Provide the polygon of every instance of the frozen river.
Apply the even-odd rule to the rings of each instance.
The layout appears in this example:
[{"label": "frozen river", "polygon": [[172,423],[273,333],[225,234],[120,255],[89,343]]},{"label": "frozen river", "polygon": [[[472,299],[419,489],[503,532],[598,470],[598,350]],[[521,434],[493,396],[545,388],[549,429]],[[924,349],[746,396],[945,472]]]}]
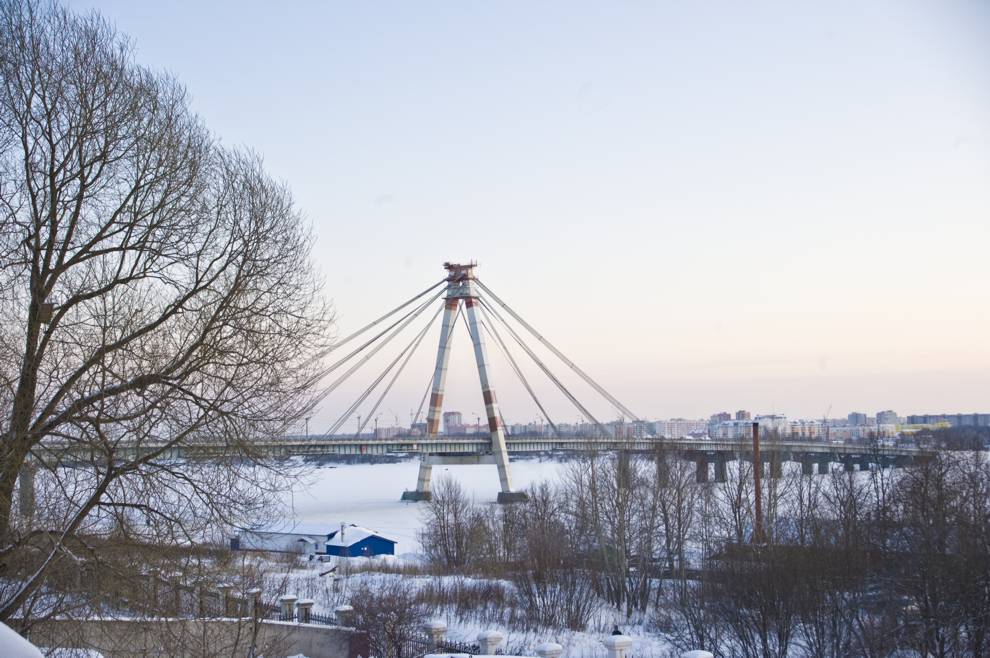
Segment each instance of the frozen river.
[{"label": "frozen river", "polygon": [[[296,520],[305,523],[335,524],[341,522],[355,523],[375,530],[397,541],[396,555],[419,552],[417,532],[421,524],[421,510],[425,503],[399,502],[402,492],[415,486],[419,463],[417,459],[396,463],[374,464],[331,464],[317,467],[294,488],[292,502]],[[450,476],[456,479],[471,497],[478,502],[493,502],[499,490],[498,476],[494,465],[478,466],[436,466],[433,470],[434,483],[440,476]],[[553,461],[522,460],[510,462],[514,489],[520,490],[545,480],[555,481],[565,464]]]}]

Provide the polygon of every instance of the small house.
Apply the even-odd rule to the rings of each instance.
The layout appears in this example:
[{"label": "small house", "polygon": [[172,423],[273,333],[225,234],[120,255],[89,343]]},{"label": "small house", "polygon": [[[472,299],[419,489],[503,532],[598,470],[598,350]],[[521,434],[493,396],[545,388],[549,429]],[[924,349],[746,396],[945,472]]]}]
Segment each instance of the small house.
[{"label": "small house", "polygon": [[307,555],[320,554],[325,551],[325,543],[335,532],[328,530],[328,525],[322,524],[298,524],[285,530],[272,528],[256,529],[241,528],[230,540],[230,546],[232,550],[251,550],[296,553]]},{"label": "small house", "polygon": [[325,543],[325,551],[327,555],[343,557],[368,557],[378,555],[394,555],[396,541],[387,538],[370,529],[352,524],[341,524],[340,529],[330,534]]}]

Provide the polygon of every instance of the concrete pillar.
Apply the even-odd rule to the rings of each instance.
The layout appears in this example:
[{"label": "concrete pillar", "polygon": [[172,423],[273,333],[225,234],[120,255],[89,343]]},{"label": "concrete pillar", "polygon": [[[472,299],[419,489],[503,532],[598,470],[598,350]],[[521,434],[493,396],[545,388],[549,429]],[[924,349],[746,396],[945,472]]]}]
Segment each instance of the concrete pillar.
[{"label": "concrete pillar", "polygon": [[262,604],[261,599],[262,590],[259,588],[250,588],[245,593],[247,612],[248,616],[255,618],[262,618],[267,613]]},{"label": "concrete pillar", "polygon": [[770,460],[771,474],[771,478],[782,478],[782,472],[783,462],[779,454],[772,454]]},{"label": "concrete pillar", "polygon": [[559,658],[563,652],[563,647],[559,644],[551,642],[547,642],[538,645],[534,648],[539,658]]},{"label": "concrete pillar", "polygon": [[353,607],[349,605],[341,605],[335,608],[334,613],[335,620],[339,625],[346,626],[350,626],[353,622]]},{"label": "concrete pillar", "polygon": [[725,456],[720,453],[716,454],[714,470],[715,472],[715,481],[718,483],[725,483],[727,480],[727,460]]},{"label": "concrete pillar", "polygon": [[414,491],[405,491],[400,500],[413,502],[426,501],[432,500],[431,488],[432,465],[425,455],[420,462],[416,490]]},{"label": "concrete pillar", "polygon": [[501,644],[504,639],[503,634],[495,630],[486,630],[478,634],[477,639],[480,649],[480,653],[484,655],[494,655],[496,650]]},{"label": "concrete pillar", "polygon": [[831,464],[828,460],[824,460],[817,463],[817,471],[819,475],[825,475],[829,473]]},{"label": "concrete pillar", "polygon": [[309,599],[298,600],[297,607],[297,619],[298,623],[310,623],[311,617],[311,611],[315,601]]},{"label": "concrete pillar", "polygon": [[229,617],[236,616],[233,610],[233,601],[232,597],[233,585],[226,583],[222,583],[217,586],[220,598],[220,616],[225,617]]},{"label": "concrete pillar", "polygon": [[696,459],[696,483],[707,483],[709,478],[709,463],[707,455],[699,455]]},{"label": "concrete pillar", "polygon": [[814,462],[806,459],[801,461],[801,465],[802,475],[809,476],[814,475]]},{"label": "concrete pillar", "polygon": [[855,463],[849,459],[845,459],[843,462],[844,471],[848,473],[854,472],[855,468]]},{"label": "concrete pillar", "polygon": [[862,471],[869,471],[870,469],[870,463],[868,459],[864,459],[859,461],[859,470]]},{"label": "concrete pillar", "polygon": [[443,642],[447,629],[446,623],[441,620],[434,620],[426,623],[424,628],[434,648],[439,648],[439,645]]},{"label": "concrete pillar", "polygon": [[607,652],[607,658],[625,658],[628,650],[632,644],[632,639],[624,635],[609,635],[604,641]]},{"label": "concrete pillar", "polygon": [[284,595],[279,598],[280,608],[280,618],[284,621],[290,621],[294,618],[295,604],[299,597],[292,595]]}]

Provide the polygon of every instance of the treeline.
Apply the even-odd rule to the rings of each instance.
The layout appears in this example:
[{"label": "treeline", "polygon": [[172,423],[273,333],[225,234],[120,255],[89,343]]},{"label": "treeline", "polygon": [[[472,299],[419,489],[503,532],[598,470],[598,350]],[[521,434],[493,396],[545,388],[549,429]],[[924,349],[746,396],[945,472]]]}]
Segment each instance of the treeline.
[{"label": "treeline", "polygon": [[652,454],[598,455],[570,465],[558,485],[543,484],[531,490],[530,503],[506,506],[472,503],[454,481],[437,482],[420,538],[428,559],[437,570],[503,578],[513,583],[518,605],[529,611],[535,626],[584,629],[602,605],[611,605],[630,618],[649,619],[680,648],[704,648],[719,656],[835,658],[854,655],[875,658],[909,655],[945,657],[990,655],[990,465],[984,453],[943,453],[916,467],[803,476],[798,465],[785,464],[782,477],[763,477],[763,541],[755,542],[753,464],[742,461],[730,468],[725,483],[696,483],[695,465],[661,450]]}]

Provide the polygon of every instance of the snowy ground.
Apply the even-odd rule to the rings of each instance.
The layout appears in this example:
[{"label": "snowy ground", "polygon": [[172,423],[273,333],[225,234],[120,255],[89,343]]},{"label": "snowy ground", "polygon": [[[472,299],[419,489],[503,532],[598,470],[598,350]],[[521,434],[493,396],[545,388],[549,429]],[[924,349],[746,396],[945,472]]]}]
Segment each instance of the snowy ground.
[{"label": "snowy ground", "polygon": [[[420,547],[416,536],[421,524],[421,515],[417,503],[399,502],[403,490],[415,488],[419,461],[411,459],[400,463],[370,464],[343,464],[319,466],[294,489],[292,503],[296,520],[305,523],[326,523],[330,525],[344,521],[373,529],[397,541],[396,554],[419,553]],[[494,501],[499,490],[497,473],[494,465],[478,466],[453,466],[433,467],[433,479],[446,475],[454,477],[477,502]],[[532,459],[511,462],[511,471],[514,489],[524,489],[543,480],[555,481],[565,465],[557,461]]]},{"label": "snowy ground", "polygon": [[[605,658],[606,652],[603,641],[616,625],[633,640],[631,655],[637,658],[670,658],[678,655],[668,640],[660,634],[653,631],[643,619],[625,620],[622,613],[604,604],[595,615],[586,631],[551,629],[524,631],[480,619],[484,611],[459,616],[451,609],[440,610],[434,617],[447,623],[447,639],[474,643],[479,633],[488,630],[499,630],[506,639],[501,648],[535,657],[535,646],[551,640],[564,646],[566,658]],[[301,559],[290,572],[271,572],[267,583],[268,595],[275,597],[277,588],[285,587],[285,592],[315,601],[313,613],[330,615],[339,604],[350,602],[350,591],[364,584],[375,588],[384,586],[387,581],[399,579],[413,587],[424,586],[430,582],[472,581],[476,579],[463,576],[413,576],[362,571],[354,572],[355,568],[373,563],[402,563],[400,558],[380,557],[371,559],[359,558],[335,560],[331,563],[311,563]],[[337,564],[341,565],[337,573],[343,576],[336,589],[332,589],[328,578],[318,574]]]}]

